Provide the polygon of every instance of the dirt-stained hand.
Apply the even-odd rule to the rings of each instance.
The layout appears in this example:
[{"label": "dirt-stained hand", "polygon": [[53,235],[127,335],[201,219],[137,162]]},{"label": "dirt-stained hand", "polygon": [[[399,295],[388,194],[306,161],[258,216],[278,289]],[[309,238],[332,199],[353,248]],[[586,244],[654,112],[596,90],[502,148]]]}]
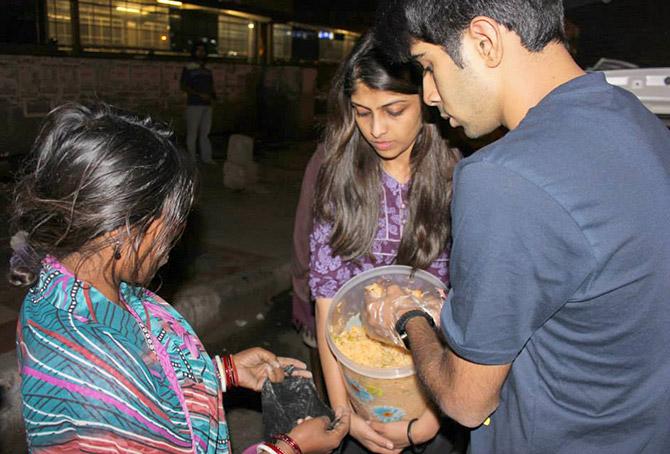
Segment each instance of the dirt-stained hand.
[{"label": "dirt-stained hand", "polygon": [[[338,447],[344,437],[349,432],[351,411],[347,408],[341,407],[336,409],[335,414],[335,420],[338,423],[332,426],[330,420],[326,417],[321,417],[304,420],[298,425],[288,434],[298,445],[304,454],[324,454],[329,453]],[[282,449],[282,452],[292,452],[290,448],[286,450]]]},{"label": "dirt-stained hand", "polygon": [[293,366],[294,374],[308,378],[312,375],[306,371],[306,365],[302,362],[295,359],[278,357],[271,352],[259,347],[249,349],[244,350],[232,356],[238,372],[239,381],[238,385],[255,391],[260,391],[264,382],[268,379],[274,382],[282,382],[286,374],[286,367]]}]

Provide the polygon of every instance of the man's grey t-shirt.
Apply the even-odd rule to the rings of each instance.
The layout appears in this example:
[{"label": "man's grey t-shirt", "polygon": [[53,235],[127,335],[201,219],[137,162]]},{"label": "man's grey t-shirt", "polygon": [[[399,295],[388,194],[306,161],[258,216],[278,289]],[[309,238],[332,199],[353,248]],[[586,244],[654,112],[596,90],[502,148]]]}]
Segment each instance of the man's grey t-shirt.
[{"label": "man's grey t-shirt", "polygon": [[466,360],[483,364],[513,364],[501,392],[501,402],[488,424],[472,432],[472,453],[670,453],[670,132],[633,95],[607,84],[602,74],[588,74],[558,87],[529,112],[518,128],[459,164],[454,177],[452,273],[452,291],[442,313],[442,326],[452,349]]}]

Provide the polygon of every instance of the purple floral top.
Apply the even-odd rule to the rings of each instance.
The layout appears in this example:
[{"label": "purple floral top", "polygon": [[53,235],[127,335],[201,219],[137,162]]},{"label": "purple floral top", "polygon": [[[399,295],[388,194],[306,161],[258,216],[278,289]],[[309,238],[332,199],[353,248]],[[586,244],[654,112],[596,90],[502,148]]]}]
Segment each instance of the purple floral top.
[{"label": "purple floral top", "polygon": [[[394,265],[409,210],[406,204],[409,184],[401,184],[386,173],[382,171],[382,179],[383,187],[378,231],[372,245],[372,253],[377,262],[373,262],[369,257],[363,257],[356,261],[345,261],[338,256],[333,257],[329,242],[332,230],[332,225],[320,222],[315,222],[310,238],[310,250],[311,254],[309,283],[313,298],[332,298],[340,287],[350,279],[361,272],[381,266]],[[444,250],[427,270],[448,285],[448,250]]]}]

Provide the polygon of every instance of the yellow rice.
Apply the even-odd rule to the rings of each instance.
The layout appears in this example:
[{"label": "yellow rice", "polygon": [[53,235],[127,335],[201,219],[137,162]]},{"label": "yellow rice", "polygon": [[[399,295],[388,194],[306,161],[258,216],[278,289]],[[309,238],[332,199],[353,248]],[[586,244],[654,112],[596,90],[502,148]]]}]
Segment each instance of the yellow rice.
[{"label": "yellow rice", "polygon": [[411,353],[404,349],[390,345],[385,344],[369,337],[361,326],[353,326],[348,330],[343,332],[339,335],[334,336],[334,341],[338,349],[349,359],[358,364],[369,367],[386,368],[408,366],[412,364],[412,360]]}]

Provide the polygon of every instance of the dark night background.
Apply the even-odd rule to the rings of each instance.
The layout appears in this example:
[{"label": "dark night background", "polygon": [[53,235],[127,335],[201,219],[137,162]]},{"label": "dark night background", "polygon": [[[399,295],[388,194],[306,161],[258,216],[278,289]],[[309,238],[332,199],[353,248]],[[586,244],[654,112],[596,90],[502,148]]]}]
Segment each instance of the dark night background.
[{"label": "dark night background", "polygon": [[[626,60],[642,66],[670,66],[670,0],[610,0],[607,4],[600,0],[568,0],[571,4],[583,5],[568,9],[567,17],[579,27],[578,49],[577,60],[583,66],[591,66],[601,57]],[[363,31],[373,23],[375,10],[379,2],[368,0],[340,0],[334,1],[312,0],[242,0],[233,1],[196,0],[192,2],[210,6],[244,8],[252,12],[269,13],[282,19],[344,28],[356,31]],[[0,42],[10,42],[19,43],[34,42],[35,36],[39,31],[35,23],[35,11],[40,7],[37,0],[3,0],[4,13],[0,18]]]},{"label": "dark night background", "polygon": [[[573,0],[568,2],[567,18],[579,27],[579,35],[577,43],[578,52],[576,57],[581,66],[587,67],[595,64],[599,58],[604,57],[629,61],[643,67],[656,66],[670,66],[670,0],[612,0],[608,3],[596,0]],[[374,22],[374,13],[378,2],[366,0],[345,0],[325,2],[318,0],[296,0],[296,13],[314,21],[355,29],[361,31]],[[579,6],[570,8],[570,4]]]},{"label": "dark night background", "polygon": [[[640,66],[670,66],[670,0],[609,0],[606,4],[602,0],[567,0],[567,18],[579,27],[577,61],[585,67],[595,64],[599,58],[604,57],[629,61]],[[375,11],[379,2],[370,0],[338,0],[334,1],[312,0],[293,0],[293,14],[296,21],[339,27],[361,32],[373,24]],[[249,3],[286,4],[287,2],[268,0],[264,2],[247,2]]]}]

